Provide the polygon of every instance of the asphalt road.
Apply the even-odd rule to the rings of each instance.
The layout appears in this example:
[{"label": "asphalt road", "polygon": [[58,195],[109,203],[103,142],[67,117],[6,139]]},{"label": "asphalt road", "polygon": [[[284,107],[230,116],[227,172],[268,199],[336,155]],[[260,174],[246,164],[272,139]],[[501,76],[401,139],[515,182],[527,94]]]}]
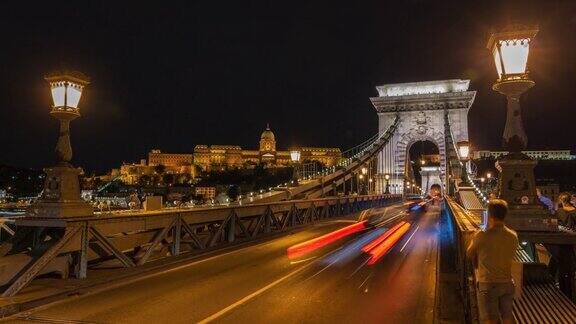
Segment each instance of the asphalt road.
[{"label": "asphalt road", "polygon": [[[199,322],[234,323],[426,323],[432,322],[434,305],[438,210],[430,208],[428,212],[404,214],[405,207],[396,206],[378,210],[376,217],[389,220],[393,216],[397,216],[382,228],[361,231],[293,259],[288,259],[287,248],[352,224],[353,220],[339,220],[315,225],[287,236],[193,262],[123,286],[105,291],[68,299],[10,318],[9,322],[87,323],[185,323]],[[411,223],[409,229],[379,261],[368,266],[369,255],[359,250],[370,238],[374,238],[401,220]]]}]

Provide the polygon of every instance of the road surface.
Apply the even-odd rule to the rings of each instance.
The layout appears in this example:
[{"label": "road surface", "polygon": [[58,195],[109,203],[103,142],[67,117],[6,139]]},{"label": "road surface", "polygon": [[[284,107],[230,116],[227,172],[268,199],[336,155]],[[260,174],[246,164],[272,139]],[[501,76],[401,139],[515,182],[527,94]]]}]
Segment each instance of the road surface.
[{"label": "road surface", "polygon": [[[355,223],[353,219],[335,220],[315,225],[287,236],[193,262],[120,287],[79,297],[75,297],[9,318],[7,322],[98,323],[186,323],[199,322],[234,323],[430,323],[433,318],[439,209],[430,208],[426,213],[411,212],[407,214],[402,206],[378,209],[377,217],[390,220],[380,228],[360,231],[327,245],[289,259],[287,251],[289,247],[306,242]],[[359,250],[372,238],[377,238],[388,229],[402,220],[410,224],[408,230],[381,259],[369,266],[370,255]]]}]

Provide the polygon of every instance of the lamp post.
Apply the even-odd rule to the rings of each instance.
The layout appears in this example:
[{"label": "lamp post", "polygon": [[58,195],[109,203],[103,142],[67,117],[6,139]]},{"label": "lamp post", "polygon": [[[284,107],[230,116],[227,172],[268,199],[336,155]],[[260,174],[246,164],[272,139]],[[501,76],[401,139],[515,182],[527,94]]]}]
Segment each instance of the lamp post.
[{"label": "lamp post", "polygon": [[505,149],[512,153],[518,153],[527,146],[527,137],[523,127],[519,100],[521,95],[536,84],[530,79],[527,67],[530,43],[538,32],[538,28],[519,25],[513,25],[501,31],[492,33],[487,43],[487,47],[493,55],[498,76],[497,80],[493,86],[494,90],[506,96],[507,100],[507,115],[505,128],[503,136],[503,142]]},{"label": "lamp post", "polygon": [[366,167],[362,167],[361,170],[360,180],[362,180],[361,182],[362,186],[359,191],[360,191],[360,194],[365,194],[366,190],[366,184],[364,180],[368,172],[368,170]]},{"label": "lamp post", "polygon": [[296,184],[294,185],[298,185],[299,171],[299,163],[301,154],[300,151],[296,150],[292,150],[290,153],[291,160],[293,164],[293,182]]},{"label": "lamp post", "polygon": [[390,194],[390,189],[389,191],[390,187],[389,182],[390,176],[389,174],[385,174],[385,178],[386,182],[385,186],[386,186],[385,190],[385,194]]},{"label": "lamp post", "polygon": [[369,178],[368,181],[369,185],[368,186],[368,194],[372,194],[373,178]]},{"label": "lamp post", "polygon": [[461,141],[457,143],[458,149],[458,153],[460,161],[464,162],[468,162],[470,158],[470,143],[467,141]]},{"label": "lamp post", "polygon": [[535,85],[534,81],[530,79],[527,67],[530,44],[538,32],[538,28],[534,26],[512,25],[502,30],[492,33],[488,40],[487,47],[492,53],[495,63],[498,78],[493,86],[494,90],[506,96],[507,100],[507,115],[505,128],[503,136],[503,146],[509,153],[496,162],[496,168],[501,172],[498,182],[498,197],[507,201],[511,210],[506,222],[515,229],[520,230],[544,231],[558,229],[551,220],[544,207],[538,204],[533,170],[537,163],[521,152],[527,146],[527,137],[523,127],[519,100],[522,94]]},{"label": "lamp post", "polygon": [[50,86],[53,105],[51,109],[50,114],[60,121],[60,129],[58,141],[56,147],[56,166],[44,169],[47,175],[40,199],[27,210],[28,215],[39,217],[58,218],[88,216],[93,214],[93,209],[91,205],[81,199],[79,180],[80,170],[71,166],[72,150],[70,140],[70,122],[80,116],[79,105],[83,90],[89,83],[88,78],[81,73],[64,71],[51,74],[44,78]]},{"label": "lamp post", "polygon": [[467,166],[469,162],[470,158],[471,147],[469,141],[460,141],[455,145],[457,145],[458,157],[462,165],[461,167],[457,167],[454,171],[455,178],[454,179],[456,186],[460,186],[462,183],[467,184],[467,179],[466,175],[467,171]]}]

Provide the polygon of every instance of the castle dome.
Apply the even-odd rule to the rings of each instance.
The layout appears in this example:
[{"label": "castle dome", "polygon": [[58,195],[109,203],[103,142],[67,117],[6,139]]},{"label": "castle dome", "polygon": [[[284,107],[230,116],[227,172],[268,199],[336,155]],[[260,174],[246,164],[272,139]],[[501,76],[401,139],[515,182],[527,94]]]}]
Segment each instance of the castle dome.
[{"label": "castle dome", "polygon": [[266,130],[263,131],[261,135],[261,140],[266,140],[275,141],[275,137],[274,133],[270,130],[269,124],[268,123]]}]

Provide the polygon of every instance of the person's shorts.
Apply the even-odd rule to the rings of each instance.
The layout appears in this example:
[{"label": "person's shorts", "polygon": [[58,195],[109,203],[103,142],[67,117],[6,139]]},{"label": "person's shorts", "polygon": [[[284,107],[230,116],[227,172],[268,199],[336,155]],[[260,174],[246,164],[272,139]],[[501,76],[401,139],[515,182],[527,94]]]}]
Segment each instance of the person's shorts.
[{"label": "person's shorts", "polygon": [[479,316],[482,321],[488,320],[509,319],[513,317],[512,311],[513,305],[513,301],[515,290],[514,283],[485,283],[479,282],[477,288],[477,295]]}]

